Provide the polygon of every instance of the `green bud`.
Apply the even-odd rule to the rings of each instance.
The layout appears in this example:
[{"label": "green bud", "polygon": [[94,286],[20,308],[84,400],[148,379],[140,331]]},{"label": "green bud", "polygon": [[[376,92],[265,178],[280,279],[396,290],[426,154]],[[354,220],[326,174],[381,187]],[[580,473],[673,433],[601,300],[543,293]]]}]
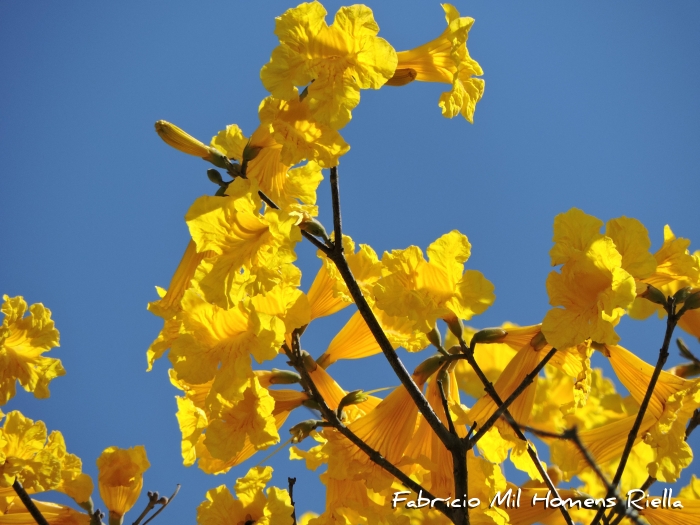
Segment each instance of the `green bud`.
[{"label": "green bud", "polygon": [[87,501],[83,502],[78,505],[85,510],[90,514],[91,514],[95,511],[93,510],[94,506],[93,501],[91,497],[89,497]]},{"label": "green bud", "polygon": [[337,413],[341,415],[343,408],[349,405],[362,403],[366,401],[370,397],[361,390],[356,390],[350,392],[343,397],[340,402],[338,406]]},{"label": "green bud", "polygon": [[223,169],[228,170],[231,165],[231,163],[227,157],[214,148],[209,148],[210,152],[209,151],[209,156],[207,159],[213,164],[218,167]]},{"label": "green bud", "polygon": [[250,141],[249,141],[244,148],[243,154],[242,156],[243,162],[248,162],[255,159],[262,149],[261,147],[257,147],[251,146]]},{"label": "green bud", "polygon": [[317,401],[316,401],[312,399],[308,399],[304,401],[301,404],[307,408],[314,410],[320,411],[321,408]]},{"label": "green bud", "polygon": [[656,304],[660,305],[665,306],[667,302],[666,296],[658,289],[651,285],[647,285],[647,289],[643,292],[637,295],[637,296],[648,300]]},{"label": "green bud", "polygon": [[219,186],[224,186],[225,184],[219,171],[215,169],[208,169],[207,171],[207,175],[210,181],[215,184]]},{"label": "green bud", "polygon": [[700,308],[700,290],[696,290],[691,293],[685,298],[684,302],[683,311],[691,310]]},{"label": "green bud", "polygon": [[671,368],[668,372],[673,374],[679,377],[687,379],[695,376],[700,375],[700,364],[694,362],[692,363],[685,363]]},{"label": "green bud", "polygon": [[680,289],[673,296],[677,305],[678,304],[685,302],[690,294],[694,291],[692,287],[685,287]]},{"label": "green bud", "polygon": [[413,373],[413,377],[416,382],[421,385],[425,383],[429,377],[437,371],[443,363],[445,358],[441,355],[434,355],[427,359],[417,366]]},{"label": "green bud", "polygon": [[312,372],[316,369],[318,365],[314,359],[307,353],[309,352],[302,351],[302,360],[305,367],[308,372]]},{"label": "green bud", "polygon": [[314,218],[308,218],[301,222],[299,225],[300,228],[305,231],[316,237],[321,237],[324,241],[328,242],[329,240],[327,233],[323,225],[319,221]]},{"label": "green bud", "polygon": [[439,331],[435,325],[432,330],[426,334],[426,336],[429,342],[438,349],[441,350],[443,349],[442,344],[441,335]]},{"label": "green bud", "polygon": [[301,382],[301,376],[297,373],[292,371],[275,369],[273,368],[271,372],[270,381],[271,384],[293,384]]},{"label": "green bud", "polygon": [[457,337],[457,339],[461,341],[463,336],[463,326],[461,320],[455,317],[451,319],[445,319],[446,324],[447,322],[448,327],[453,334]]},{"label": "green bud", "polygon": [[476,332],[472,338],[470,346],[474,344],[486,344],[499,343],[503,341],[509,333],[505,330],[500,328],[488,328]]},{"label": "green bud", "polygon": [[307,437],[308,437],[311,432],[317,428],[322,425],[323,422],[318,420],[307,420],[299,423],[290,428],[290,434],[292,434],[292,443],[296,444],[300,442]]}]

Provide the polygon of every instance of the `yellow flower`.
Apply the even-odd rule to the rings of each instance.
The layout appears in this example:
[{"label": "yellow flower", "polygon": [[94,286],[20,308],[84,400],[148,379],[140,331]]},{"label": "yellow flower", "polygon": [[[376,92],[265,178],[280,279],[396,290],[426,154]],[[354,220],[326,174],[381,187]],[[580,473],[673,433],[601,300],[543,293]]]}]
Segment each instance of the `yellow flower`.
[{"label": "yellow flower", "polygon": [[[90,521],[90,516],[83,512],[79,512],[69,507],[53,503],[33,500],[42,515],[50,525],[89,525]],[[19,498],[15,498],[9,506],[4,514],[0,514],[0,525],[35,525],[36,522]]]},{"label": "yellow flower", "polygon": [[185,218],[198,252],[211,251],[214,255],[202,261],[195,274],[196,283],[209,302],[223,306],[237,304],[245,293],[242,283],[260,281],[269,287],[282,278],[281,268],[297,259],[293,247],[301,238],[301,232],[296,224],[297,219],[280,210],[267,208],[263,214],[258,213],[261,200],[249,193],[250,183],[237,178],[229,187],[229,191],[238,192],[234,197],[201,197],[192,205]]},{"label": "yellow flower", "polygon": [[446,83],[452,85],[451,90],[442,94],[439,103],[443,115],[449,119],[461,113],[471,124],[476,104],[484,94],[485,80],[474,77],[482,75],[483,71],[478,63],[470,57],[466,45],[469,31],[475,19],[460,16],[456,8],[449,4],[442,4],[448,26],[438,38],[412,50],[397,53],[398,63],[394,77],[388,81],[387,85],[401,86],[414,80]]},{"label": "yellow flower", "polygon": [[[666,296],[672,295],[682,288],[689,286],[700,286],[700,252],[691,255],[688,249],[691,240],[676,237],[670,227],[667,224],[664,228],[664,241],[662,247],[653,255],[657,264],[656,270],[641,281],[646,284],[652,285],[661,291]],[[662,316],[666,315],[662,307],[642,298],[637,298],[630,311],[630,316],[636,319],[645,319],[655,312]],[[686,313],[680,320],[679,326],[693,335],[700,338],[700,330],[698,324],[697,310]]]},{"label": "yellow flower", "polygon": [[466,236],[455,230],[444,235],[431,244],[427,251],[429,260],[426,261],[420,248],[412,246],[404,250],[395,250],[390,253],[386,252],[382,258],[383,274],[374,287],[376,306],[390,315],[399,317],[404,316],[410,318],[414,328],[426,333],[433,328],[437,319],[441,318],[449,321],[457,319],[469,320],[473,315],[482,313],[494,302],[493,285],[477,270],[464,270],[464,264],[470,256],[471,246]]},{"label": "yellow flower", "polygon": [[321,4],[315,1],[288,10],[276,20],[275,34],[279,37],[280,45],[273,50],[271,60],[261,69],[261,79],[266,89],[279,99],[290,100],[296,96],[296,86],[308,86],[305,98],[313,115],[318,122],[328,124],[335,129],[340,129],[351,120],[351,111],[359,102],[361,89],[379,89],[394,73],[397,62],[396,53],[388,42],[376,36],[379,30],[371,10],[363,4],[340,8],[332,25],[328,26],[325,20],[327,12]]},{"label": "yellow flower", "polygon": [[271,486],[265,495],[264,489],[266,485],[272,478],[272,467],[253,467],[244,477],[237,480],[234,488],[237,498],[234,497],[224,484],[207,492],[206,499],[197,509],[197,524],[202,525],[221,525],[254,523],[261,525],[293,525],[292,515],[293,509],[288,492]]},{"label": "yellow flower", "polygon": [[[301,159],[299,151],[307,153],[310,147],[314,152],[313,157],[322,156],[327,150],[315,151],[316,145],[291,139],[298,138],[294,133],[303,133],[294,128],[294,132],[286,127],[293,125],[279,119],[267,124],[261,124],[248,140],[237,125],[229,125],[212,138],[211,145],[224,152],[231,158],[242,161],[245,154],[246,148],[257,152],[256,156],[247,162],[246,177],[257,182],[260,190],[285,211],[290,207],[301,209],[312,215],[316,215],[316,189],[323,178],[320,165],[312,160],[303,166],[292,168],[292,162],[286,163],[282,161],[283,152],[288,157]],[[272,123],[277,126],[285,135],[289,139],[279,144],[273,135]],[[338,148],[328,146],[333,152]],[[311,135],[303,135],[304,140]],[[306,127],[300,122],[299,127]],[[298,204],[297,199],[303,204]]]},{"label": "yellow flower", "polygon": [[57,488],[61,482],[61,461],[53,455],[51,450],[46,447],[47,433],[45,424],[41,421],[34,422],[17,411],[7,413],[3,427],[0,431],[0,487],[11,487],[15,480],[20,481],[27,490],[34,492],[41,492]]},{"label": "yellow flower", "polygon": [[[11,298],[4,294],[4,301],[0,310],[5,315],[0,330],[0,406],[4,405],[15,395],[16,381],[20,383],[26,391],[31,392],[38,398],[49,398],[48,383],[56,377],[66,374],[59,359],[43,357],[43,353],[59,345],[59,332],[55,329],[50,310],[46,308],[40,303],[34,304],[29,307],[22,297]],[[30,314],[25,317],[28,308]]]},{"label": "yellow flower", "polygon": [[551,272],[547,280],[547,288],[551,305],[558,307],[547,312],[542,324],[542,331],[549,343],[559,349],[573,347],[589,338],[597,342],[615,344],[619,339],[613,328],[636,297],[635,279],[622,266],[623,259],[612,238],[600,234],[601,221],[573,207],[569,212],[556,216],[554,224],[554,246],[550,252],[552,265],[562,264],[561,273]]},{"label": "yellow flower", "polygon": [[101,498],[109,512],[109,519],[110,525],[121,524],[124,514],[132,508],[138,499],[143,485],[143,473],[150,467],[144,446],[139,445],[129,449],[121,449],[117,447],[110,447],[104,450],[97,460],[98,473],[98,485]]},{"label": "yellow flower", "polygon": [[202,158],[217,166],[225,169],[229,166],[228,159],[216,148],[207,146],[178,127],[164,120],[160,120],[155,123],[155,127],[156,131],[163,141],[172,147],[184,153]]}]

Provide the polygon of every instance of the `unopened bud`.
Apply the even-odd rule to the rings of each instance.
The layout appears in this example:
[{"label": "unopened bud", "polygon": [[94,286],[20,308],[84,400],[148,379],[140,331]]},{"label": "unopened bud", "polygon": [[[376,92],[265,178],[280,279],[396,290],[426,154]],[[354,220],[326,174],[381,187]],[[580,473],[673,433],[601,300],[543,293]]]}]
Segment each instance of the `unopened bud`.
[{"label": "unopened bud", "polygon": [[391,86],[403,86],[415,80],[417,76],[416,70],[409,68],[402,68],[396,70],[392,78],[389,79],[384,85]]},{"label": "unopened bud", "polygon": [[544,334],[540,331],[532,338],[530,342],[530,346],[534,349],[534,351],[538,352],[544,348],[548,344]]},{"label": "unopened bud", "polygon": [[313,399],[307,399],[302,402],[303,407],[304,406],[310,409],[319,411],[322,409],[321,408],[318,402]]},{"label": "unopened bud", "polygon": [[477,332],[473,335],[470,345],[471,346],[475,344],[487,344],[498,343],[503,342],[508,334],[506,330],[499,328],[487,328],[489,329],[484,329]]},{"label": "unopened bud", "polygon": [[441,335],[439,331],[435,325],[432,330],[426,334],[426,336],[429,342],[438,349],[441,350],[443,349],[442,344]]},{"label": "unopened bud", "polygon": [[261,147],[253,146],[251,145],[250,140],[244,148],[243,152],[242,157],[243,162],[248,162],[255,159],[262,149]]},{"label": "unopened bud", "polygon": [[314,218],[309,217],[304,219],[299,225],[300,228],[305,231],[316,237],[321,237],[324,241],[328,242],[329,240],[327,233],[323,225],[319,221]]},{"label": "unopened bud", "polygon": [[420,385],[424,384],[430,376],[434,374],[440,367],[443,363],[445,358],[441,355],[435,355],[425,360],[414,369],[413,376],[414,380]]},{"label": "unopened bud", "polygon": [[678,290],[673,296],[677,305],[678,304],[685,302],[689,296],[694,290],[692,287],[685,287]]},{"label": "unopened bud", "polygon": [[207,175],[210,181],[215,184],[219,186],[226,186],[219,171],[218,171],[214,169],[208,169],[207,171]]},{"label": "unopened bud", "polygon": [[368,400],[369,396],[361,390],[355,390],[345,395],[341,400],[338,406],[337,413],[339,414],[342,412],[343,408],[349,405],[358,404],[362,403]]},{"label": "unopened bud", "polygon": [[667,299],[665,295],[660,290],[655,287],[651,285],[647,285],[647,288],[643,292],[638,294],[637,296],[643,298],[656,304],[666,305]]},{"label": "unopened bud", "polygon": [[310,433],[324,422],[317,420],[307,420],[301,422],[296,425],[292,426],[289,431],[292,436],[292,443],[296,444],[300,442],[304,439],[309,436]]},{"label": "unopened bud", "polygon": [[180,128],[164,120],[160,120],[155,123],[155,127],[156,131],[163,141],[172,147],[184,153],[202,158],[223,169],[227,169],[231,162],[221,152],[214,148],[208,146],[190,135]]},{"label": "unopened bud", "polygon": [[700,308],[700,290],[696,290],[691,293],[685,298],[684,303],[683,309],[684,311],[688,310],[692,310]]},{"label": "unopened bud", "polygon": [[461,320],[456,317],[453,317],[449,319],[444,319],[447,324],[449,329],[457,338],[457,339],[461,341],[463,336],[463,326]]},{"label": "unopened bud", "polygon": [[293,371],[276,369],[272,369],[270,376],[270,384],[293,384],[301,382],[301,376],[297,373]]}]

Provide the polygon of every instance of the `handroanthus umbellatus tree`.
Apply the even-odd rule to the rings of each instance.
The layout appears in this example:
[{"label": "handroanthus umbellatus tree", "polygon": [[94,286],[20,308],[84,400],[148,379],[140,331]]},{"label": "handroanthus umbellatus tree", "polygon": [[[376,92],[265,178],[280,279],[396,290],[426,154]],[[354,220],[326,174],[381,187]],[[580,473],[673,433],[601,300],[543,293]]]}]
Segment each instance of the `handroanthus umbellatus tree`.
[{"label": "handroanthus umbellatus tree", "polygon": [[[468,264],[472,247],[464,232],[448,231],[424,249],[415,245],[379,254],[343,229],[339,162],[351,149],[341,135],[365,89],[410,89],[413,82],[439,82],[447,85],[437,103],[444,117],[472,119],[484,91],[483,71],[466,49],[472,20],[445,3],[446,29],[432,41],[398,53],[379,33],[372,11],[362,4],[341,8],[330,25],[323,5],[315,1],[289,9],[275,21],[279,43],[259,75],[270,95],[259,104],[259,127],[250,131],[229,124],[206,144],[167,121],[156,122],[156,131],[168,145],[212,164],[206,173],[217,189],[196,199],[184,216],[191,238],[170,283],[147,308],[163,320],[163,328],[147,352],[148,366],[168,354],[171,382],[180,392],[175,413],[182,433],[182,461],[209,474],[235,473],[238,479],[208,491],[196,514],[201,525],[438,523],[514,525],[572,523],[700,523],[700,480],[694,477],[677,495],[650,496],[654,483],[674,483],[691,462],[693,452],[685,440],[700,422],[700,361],[681,340],[676,341],[688,364],[664,370],[677,327],[700,338],[700,254],[665,226],[662,247],[653,254],[648,230],[638,220],[622,216],[605,222],[574,207],[555,216],[547,290],[551,306],[538,325],[471,328],[495,300],[493,280]],[[103,517],[91,504],[92,481],[80,472],[80,460],[67,453],[61,436],[15,411],[7,414],[0,438],[1,523],[15,523],[26,514],[40,523],[99,522]],[[59,361],[40,356],[59,341],[48,310],[38,304],[28,308],[21,298],[4,298],[2,402],[11,400],[16,381],[39,397],[48,396],[47,382],[64,373]],[[319,516],[297,512],[291,490],[271,486],[272,468],[259,466],[241,474],[235,467],[255,454],[281,443],[286,429],[291,433],[290,457],[317,471],[326,487],[325,511]],[[143,446],[127,450],[108,447],[99,459],[99,490],[112,524],[120,523],[137,499],[148,463]],[[382,397],[335,382],[333,374],[347,360],[365,358],[383,353],[400,384]],[[615,327],[624,315],[641,320],[656,314],[667,319],[656,363],[646,363],[621,344]],[[324,351],[305,350],[304,335],[314,329],[314,321],[347,308],[356,310]],[[320,261],[312,286],[304,291],[296,262],[298,250],[315,250]],[[53,489],[63,491],[87,510],[87,514],[49,503],[31,503],[31,495]],[[613,382],[590,364],[593,357],[606,359],[629,395],[618,394]],[[411,372],[400,359],[398,349],[423,353],[424,361]],[[311,408],[316,417],[285,427],[291,411]],[[135,524],[170,501],[155,494]],[[507,463],[530,479],[518,485],[505,478]],[[319,205],[332,209],[332,225],[318,221]],[[332,194],[316,198],[325,169]],[[460,390],[477,400],[471,407],[461,402]],[[287,368],[267,368],[281,354]]]}]

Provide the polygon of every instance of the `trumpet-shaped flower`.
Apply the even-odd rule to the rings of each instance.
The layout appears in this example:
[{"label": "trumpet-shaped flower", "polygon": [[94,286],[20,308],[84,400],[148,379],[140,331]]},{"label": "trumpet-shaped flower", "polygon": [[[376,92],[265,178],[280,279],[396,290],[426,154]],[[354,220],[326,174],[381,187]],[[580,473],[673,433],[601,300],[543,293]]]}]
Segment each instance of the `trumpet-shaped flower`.
[{"label": "trumpet-shaped flower", "polygon": [[[28,306],[22,297],[11,298],[4,294],[4,301],[0,310],[5,315],[0,330],[0,406],[5,405],[15,394],[17,380],[27,392],[33,392],[36,398],[49,398],[48,383],[56,377],[66,375],[60,360],[42,356],[43,353],[59,345],[59,332],[55,329],[50,310],[39,303]],[[25,316],[28,309],[29,315]]]},{"label": "trumpet-shaped flower", "polygon": [[307,86],[305,98],[315,119],[336,129],[342,128],[351,118],[351,111],[360,101],[360,89],[378,89],[394,74],[397,62],[396,53],[388,42],[376,36],[379,30],[370,8],[360,5],[340,8],[332,25],[328,26],[325,20],[327,12],[319,2],[313,1],[288,10],[276,20],[275,34],[279,37],[280,45],[273,50],[270,62],[262,68],[261,77],[264,86],[273,96],[285,100],[290,100],[297,95],[295,86]]},{"label": "trumpet-shaped flower", "polygon": [[0,487],[11,487],[16,479],[20,481],[26,489],[35,492],[41,492],[57,488],[61,482],[61,462],[46,445],[47,437],[46,425],[41,421],[34,422],[17,411],[12,411],[6,415],[4,424],[0,432]]},{"label": "trumpet-shaped flower", "polygon": [[556,216],[554,224],[554,246],[550,252],[552,265],[562,264],[561,273],[551,272],[547,280],[547,288],[551,305],[557,307],[547,312],[542,324],[542,331],[548,342],[557,348],[574,347],[589,338],[597,342],[615,344],[619,339],[613,328],[635,298],[636,290],[634,278],[622,266],[622,256],[617,249],[613,239],[599,233],[602,222],[573,207],[569,212]]},{"label": "trumpet-shaped flower", "polygon": [[268,208],[262,216],[257,212],[261,202],[248,192],[249,188],[245,181],[236,179],[228,188],[241,193],[235,196],[227,197],[201,197],[195,202],[186,215],[186,221],[198,252],[211,251],[214,255],[201,261],[194,278],[208,301],[221,305],[230,305],[239,302],[244,292],[240,281],[251,280],[246,273],[263,272],[258,278],[258,283],[266,277],[262,285],[270,287],[274,282],[272,275],[282,278],[282,274],[275,270],[297,259],[293,247],[301,238],[301,233],[296,223],[297,219],[280,210]]},{"label": "trumpet-shaped flower", "polygon": [[109,510],[109,517],[110,525],[121,524],[124,514],[132,508],[138,499],[143,485],[143,473],[150,467],[144,446],[139,445],[129,449],[121,449],[117,447],[110,447],[104,450],[97,460],[98,473],[98,485],[101,498],[105,505]]},{"label": "trumpet-shaped flower", "polygon": [[272,467],[254,467],[244,477],[237,480],[234,488],[236,499],[224,484],[207,492],[206,499],[197,509],[197,524],[202,525],[219,525],[255,523],[261,525],[292,525],[293,521],[292,516],[294,509],[287,491],[271,487],[264,493],[265,487],[272,477]]},{"label": "trumpet-shaped flower", "polygon": [[[53,503],[32,500],[41,514],[50,525],[89,525],[91,521],[90,516],[86,513],[77,511],[69,507]],[[19,498],[15,498],[10,504],[4,513],[0,514],[0,524],[5,525],[35,525],[36,521]]]},{"label": "trumpet-shaped flower", "polygon": [[[246,177],[257,182],[259,189],[281,208],[286,210],[291,207],[300,209],[312,215],[316,215],[316,190],[322,178],[321,166],[311,159],[322,157],[327,160],[334,154],[340,155],[346,151],[342,138],[338,138],[336,143],[327,144],[326,148],[300,141],[323,132],[312,130],[301,137],[292,134],[291,124],[285,121],[277,122],[273,113],[271,122],[259,126],[248,140],[237,125],[230,125],[213,137],[211,145],[223,151],[230,157],[242,162],[247,150],[257,151],[255,157],[247,161]],[[274,123],[289,137],[282,143],[277,143],[272,128]],[[310,159],[306,165],[295,168],[290,167],[304,158]],[[312,156],[307,157],[310,149]],[[280,133],[280,141],[284,138]],[[298,205],[297,200],[303,204]]]},{"label": "trumpet-shaped flower", "polygon": [[445,83],[451,85],[451,89],[440,96],[439,105],[445,117],[450,118],[460,114],[471,123],[477,102],[482,98],[486,81],[476,76],[484,75],[481,66],[471,58],[466,46],[469,31],[474,23],[474,19],[460,16],[456,8],[449,4],[442,4],[448,26],[439,37],[414,49],[397,53],[398,63],[394,77],[388,81],[387,85],[401,86],[414,80]]},{"label": "trumpet-shaped flower", "polygon": [[477,270],[464,270],[464,264],[470,256],[471,246],[466,237],[455,230],[442,236],[428,247],[428,262],[424,259],[422,251],[416,245],[403,250],[395,250],[390,253],[385,253],[382,259],[383,269],[382,276],[375,285],[376,306],[393,316],[404,316],[411,320],[415,328],[427,333],[433,328],[437,319],[441,318],[449,321],[458,319],[469,320],[473,315],[482,313],[494,302],[493,285]]}]

